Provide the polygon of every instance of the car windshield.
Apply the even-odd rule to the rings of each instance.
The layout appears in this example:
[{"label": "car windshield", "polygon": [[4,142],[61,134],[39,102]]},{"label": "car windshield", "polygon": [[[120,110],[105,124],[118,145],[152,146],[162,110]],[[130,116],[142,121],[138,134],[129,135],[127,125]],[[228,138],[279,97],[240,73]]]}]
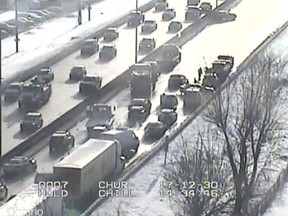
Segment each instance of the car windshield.
[{"label": "car windshield", "polygon": [[146,45],[153,43],[152,42],[152,40],[150,39],[143,39],[141,42],[141,44]]},{"label": "car windshield", "polygon": [[114,34],[116,32],[115,29],[108,29],[106,32],[106,34]]},{"label": "car windshield", "polygon": [[11,160],[10,158],[9,164],[14,165],[19,165],[24,163],[23,159],[17,158],[12,158]]},{"label": "car windshield", "polygon": [[85,41],[84,44],[84,46],[93,46],[94,45],[94,41]]},{"label": "car windshield", "polygon": [[167,100],[167,103],[176,103],[177,101],[176,97],[172,95],[167,95],[163,98],[165,98],[165,103]]},{"label": "car windshield", "polygon": [[164,13],[165,12],[170,13],[174,11],[174,9],[165,9]]},{"label": "car windshield", "polygon": [[103,46],[103,51],[107,51],[108,52],[113,51],[114,48],[111,46],[105,46],[104,48]]},{"label": "car windshield", "polygon": [[151,130],[160,128],[161,126],[161,124],[157,122],[153,123],[149,123],[147,127],[147,129]]},{"label": "car windshield", "polygon": [[36,93],[40,92],[41,89],[40,86],[24,86],[22,92],[23,94],[27,94]]},{"label": "car windshield", "polygon": [[210,7],[210,4],[208,3],[203,3],[202,2],[201,7]]},{"label": "car windshield", "polygon": [[52,136],[51,141],[50,141],[52,144],[63,143],[65,136]]},{"label": "car windshield", "polygon": [[32,122],[36,120],[38,118],[36,116],[26,115],[25,119],[23,120],[30,122]]},{"label": "car windshield", "polygon": [[76,71],[81,71],[85,68],[78,66],[75,67],[71,70]]},{"label": "car windshield", "polygon": [[17,93],[20,89],[20,87],[16,85],[10,85],[7,89],[6,91],[17,91]]},{"label": "car windshield", "polygon": [[181,79],[181,75],[174,75],[170,76],[170,78],[171,80],[178,79],[176,80]]},{"label": "car windshield", "polygon": [[148,24],[154,24],[155,22],[151,20],[147,20],[143,23]]},{"label": "car windshield", "polygon": [[95,77],[83,77],[82,81],[92,81],[90,82],[95,81]]},{"label": "car windshield", "polygon": [[179,27],[177,26],[181,24],[178,22],[171,22],[170,25],[172,27]]}]

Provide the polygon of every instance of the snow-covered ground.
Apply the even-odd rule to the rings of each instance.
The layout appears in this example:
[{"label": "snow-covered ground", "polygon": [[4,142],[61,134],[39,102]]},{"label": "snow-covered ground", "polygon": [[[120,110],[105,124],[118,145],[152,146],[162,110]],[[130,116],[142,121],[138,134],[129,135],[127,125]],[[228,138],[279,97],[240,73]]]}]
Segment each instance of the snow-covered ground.
[{"label": "snow-covered ground", "polygon": [[[169,198],[160,198],[160,183],[162,179],[162,174],[165,169],[163,166],[164,156],[164,152],[160,152],[139,171],[129,179],[129,188],[132,192],[132,197],[126,198],[113,198],[109,199],[101,206],[91,214],[91,216],[106,215],[116,215],[116,212],[119,208],[125,211],[125,216],[146,216],[150,215],[157,216],[172,216],[173,212],[170,206]],[[267,189],[275,180],[279,172],[288,162],[279,159],[280,155],[287,154],[287,148],[284,150],[287,139],[282,139],[275,148],[274,156],[276,156],[268,167],[269,171],[267,178],[268,182],[262,182],[262,185],[266,185],[262,189]],[[207,127],[200,115],[190,126],[185,129],[182,135],[189,143],[193,143],[192,141],[199,129]],[[287,51],[286,39],[288,35],[288,27],[272,43],[270,48],[276,53],[283,56]],[[279,212],[275,212],[273,216],[287,216],[287,212],[283,211],[288,207],[288,201],[284,202],[283,201],[288,195],[288,186],[283,190],[287,195],[278,202],[283,205],[283,208],[279,209]],[[181,138],[179,135],[170,145],[169,151],[172,152],[176,149]],[[288,90],[285,90],[283,97],[283,107],[286,107]],[[271,214],[264,216],[272,216]]]},{"label": "snow-covered ground", "polygon": [[[288,214],[288,181],[287,181],[283,188],[278,192],[276,197],[274,201],[271,205],[271,207],[267,209],[267,210],[263,216],[287,216]],[[277,50],[279,54],[285,54],[287,55],[288,46],[287,43],[284,43],[284,38],[286,37],[287,39],[288,31],[288,30],[285,30],[284,34],[283,32],[283,37],[280,38],[283,40],[276,40],[275,43],[272,44],[272,48],[273,50]],[[287,104],[287,103],[288,102],[284,103]]]},{"label": "snow-covered ground", "polygon": [[[135,5],[135,0],[124,0],[120,1],[116,0],[106,0],[100,3],[92,5],[91,16],[91,21],[88,23],[88,14],[87,9],[82,11],[83,23],[81,26],[77,26],[77,16],[75,12],[72,16],[56,19],[40,25],[36,28],[28,31],[19,35],[20,40],[19,45],[19,53],[15,53],[15,44],[14,37],[7,38],[2,41],[2,77],[4,80],[15,75],[16,74],[37,64],[50,58],[57,53],[61,52],[68,46],[74,43],[73,37],[81,38],[85,38],[97,31],[97,30],[116,20],[133,10]],[[151,0],[139,0],[139,6],[143,5]]]}]

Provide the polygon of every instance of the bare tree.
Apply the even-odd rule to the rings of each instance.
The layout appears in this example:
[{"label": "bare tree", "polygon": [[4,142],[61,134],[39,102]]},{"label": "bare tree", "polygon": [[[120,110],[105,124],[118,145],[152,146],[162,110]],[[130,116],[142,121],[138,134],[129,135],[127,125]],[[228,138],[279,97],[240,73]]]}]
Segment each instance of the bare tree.
[{"label": "bare tree", "polygon": [[122,200],[117,204],[118,205],[114,207],[114,212],[110,214],[111,213],[106,213],[103,215],[103,213],[99,213],[98,211],[97,216],[101,216],[99,215],[103,216],[125,216],[127,215],[127,211],[125,210],[124,209]]},{"label": "bare tree", "polygon": [[[235,194],[234,214],[241,215],[247,212],[249,200],[252,196],[261,171],[266,164],[269,154],[262,155],[262,147],[267,144],[268,139],[271,146],[276,137],[274,132],[279,126],[279,118],[284,114],[281,110],[280,97],[284,81],[279,78],[282,75],[287,63],[279,59],[269,52],[266,53],[256,56],[252,62],[248,65],[248,69],[235,81],[220,94],[218,94],[206,111],[204,115],[204,119],[218,128],[225,142],[225,152],[227,155],[232,172]],[[264,161],[259,168],[259,160],[262,156]]]},{"label": "bare tree", "polygon": [[176,216],[210,216],[223,215],[226,207],[231,201],[231,197],[227,196],[229,191],[228,177],[230,176],[228,167],[223,156],[223,148],[220,147],[219,142],[213,131],[208,130],[203,132],[199,132],[194,141],[189,142],[182,138],[178,147],[179,151],[172,155],[170,165],[164,173],[164,179],[167,185],[165,187],[168,192],[173,194],[170,197],[171,206]]}]

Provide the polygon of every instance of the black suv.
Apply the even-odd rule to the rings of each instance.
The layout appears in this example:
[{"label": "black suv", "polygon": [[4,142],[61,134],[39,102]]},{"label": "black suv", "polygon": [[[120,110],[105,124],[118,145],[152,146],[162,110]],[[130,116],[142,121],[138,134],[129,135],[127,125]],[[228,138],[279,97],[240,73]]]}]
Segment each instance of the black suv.
[{"label": "black suv", "polygon": [[49,144],[49,148],[50,152],[52,152],[58,149],[62,150],[63,149],[67,149],[70,147],[74,147],[75,143],[75,139],[73,135],[68,131],[58,131],[54,133],[50,139]]},{"label": "black suv", "polygon": [[27,131],[34,131],[42,127],[43,125],[43,120],[42,115],[41,113],[33,112],[28,112],[25,117],[20,123],[20,129],[22,132]]}]

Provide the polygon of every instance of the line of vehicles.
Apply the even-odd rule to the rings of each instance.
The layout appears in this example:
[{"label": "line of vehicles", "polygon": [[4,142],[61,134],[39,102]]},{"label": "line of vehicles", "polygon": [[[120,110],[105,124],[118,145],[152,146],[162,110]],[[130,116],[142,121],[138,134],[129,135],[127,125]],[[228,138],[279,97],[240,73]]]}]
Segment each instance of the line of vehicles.
[{"label": "line of vehicles", "polygon": [[[87,107],[87,115],[90,118],[86,124],[88,140],[76,150],[53,166],[53,172],[46,175],[42,173],[37,174],[35,180],[35,184],[39,183],[39,179],[43,176],[42,181],[67,181],[69,185],[67,189],[69,195],[61,200],[67,208],[83,209],[97,197],[97,182],[104,180],[108,180],[118,176],[124,168],[126,163],[137,153],[140,144],[140,140],[131,129],[125,128],[119,128],[113,129],[116,108],[110,105],[104,104],[92,104]],[[130,83],[131,103],[128,107],[128,122],[132,125],[143,123],[151,113],[152,104],[150,99],[155,91],[158,79],[161,74],[173,71],[174,67],[181,62],[181,48],[170,44],[162,47],[155,61],[148,61],[135,64],[130,67],[131,74]],[[201,103],[204,95],[208,91],[212,92],[219,87],[229,75],[234,65],[234,57],[222,55],[212,63],[212,68],[205,68],[203,80],[191,84],[185,76],[180,74],[171,75],[168,82],[168,87],[169,91],[179,91],[183,96],[183,108],[192,113]],[[155,141],[161,138],[166,132],[178,120],[177,108],[179,104],[176,94],[170,93],[163,93],[160,98],[160,105],[158,114],[158,118],[156,122],[148,122],[144,129],[144,139],[151,141]],[[14,156],[5,164],[4,175],[15,177],[36,170],[37,166],[36,159],[19,156]],[[68,131],[56,131],[49,140],[49,151],[54,154],[65,151],[75,145],[75,137]],[[43,79],[37,78],[31,86],[36,86],[51,87],[52,75],[51,78]],[[34,113],[28,112],[31,118],[39,118],[39,125],[44,120]],[[59,205],[60,211],[59,216],[63,213],[63,205]],[[20,98],[25,85],[21,85]],[[90,89],[90,93],[95,93],[95,89]],[[5,210],[6,204],[0,208]],[[28,169],[23,173],[22,168]],[[13,199],[8,202],[14,202]],[[87,72],[83,76],[87,76]]]},{"label": "line of vehicles", "polygon": [[[97,182],[104,180],[111,180],[117,177],[124,168],[126,163],[137,153],[141,141],[131,129],[127,128],[113,128],[116,107],[106,104],[93,104],[86,107],[86,111],[89,118],[86,124],[87,132],[87,141],[74,151],[54,165],[52,173],[37,173],[35,180],[35,185],[41,181],[67,181],[69,186],[66,188],[69,195],[61,200],[65,204],[66,208],[74,208],[82,210],[90,203],[97,198]],[[144,129],[144,134],[143,139],[148,141],[153,142],[163,137],[167,130],[173,126],[177,120],[178,115],[177,111],[179,104],[176,92],[180,92],[183,96],[183,108],[193,112],[202,102],[207,95],[206,93],[207,89],[212,92],[219,87],[219,81],[224,82],[224,78],[218,79],[218,77],[228,77],[234,65],[234,60],[233,56],[221,55],[212,63],[212,68],[205,68],[202,81],[191,83],[184,75],[178,74],[170,75],[167,86],[170,93],[161,93],[157,121],[147,123]],[[128,115],[127,122],[129,122],[131,127],[144,122],[151,113],[152,104],[150,99],[152,95],[145,95],[145,97],[132,97],[131,93],[131,102],[128,108]],[[14,156],[8,163],[4,165],[4,176],[17,176],[36,171],[37,164],[35,160],[19,156]],[[49,143],[50,152],[54,154],[61,153],[74,146],[75,140],[73,135],[68,131],[57,131],[51,137]],[[156,62],[139,63],[139,71],[136,64],[131,67],[131,78],[134,76],[132,72],[138,72],[142,71],[147,72],[143,68],[154,74],[157,79],[160,75]],[[144,85],[141,87],[144,92],[149,88],[152,92],[153,75],[145,81],[151,85]],[[215,76],[214,85],[205,83],[205,79],[211,75]],[[63,206],[61,205],[60,209],[54,208],[56,212],[63,211]],[[45,199],[53,199],[51,196]]]}]

